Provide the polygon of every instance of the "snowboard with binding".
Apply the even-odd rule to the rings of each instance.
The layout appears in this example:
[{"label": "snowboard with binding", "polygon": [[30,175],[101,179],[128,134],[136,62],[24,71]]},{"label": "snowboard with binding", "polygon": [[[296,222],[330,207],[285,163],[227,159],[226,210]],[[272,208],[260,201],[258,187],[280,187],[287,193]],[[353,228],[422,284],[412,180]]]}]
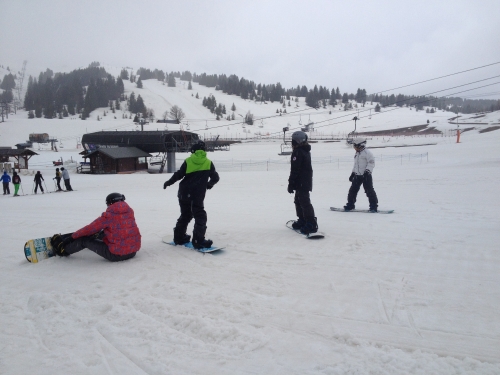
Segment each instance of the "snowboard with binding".
[{"label": "snowboard with binding", "polygon": [[330,210],[334,211],[343,212],[355,212],[370,213],[389,214],[390,214],[394,212],[394,210],[378,210],[375,212],[371,212],[370,210],[362,209],[354,209],[347,211],[343,208],[330,207]]},{"label": "snowboard with binding", "polygon": [[24,247],[24,251],[26,259],[31,263],[37,263],[41,261],[55,256],[50,240],[51,237],[46,237],[44,238],[40,238],[34,239],[27,241]]},{"label": "snowboard with binding", "polygon": [[324,233],[320,232],[313,233],[307,234],[307,235],[300,232],[300,230],[297,230],[292,227],[292,224],[296,221],[294,220],[289,220],[286,224],[287,227],[292,230],[308,239],[322,239],[325,237]]},{"label": "snowboard with binding", "polygon": [[209,248],[196,249],[192,244],[192,242],[188,242],[188,243],[182,245],[178,245],[174,243],[173,238],[173,236],[166,236],[162,238],[162,242],[166,243],[172,246],[176,246],[183,247],[203,253],[210,253],[223,250],[226,246],[212,246]]}]

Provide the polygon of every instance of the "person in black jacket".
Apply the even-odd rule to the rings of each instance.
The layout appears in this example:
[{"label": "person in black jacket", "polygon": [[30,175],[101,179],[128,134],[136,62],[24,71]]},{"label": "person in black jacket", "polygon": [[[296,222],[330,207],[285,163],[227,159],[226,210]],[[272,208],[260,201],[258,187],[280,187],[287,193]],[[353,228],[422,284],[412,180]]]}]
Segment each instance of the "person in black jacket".
[{"label": "person in black jacket", "polygon": [[318,229],[317,220],[315,216],[314,209],[311,203],[310,196],[313,185],[313,172],[311,162],[311,155],[310,153],[311,147],[307,141],[308,138],[306,133],[301,131],[297,131],[292,134],[292,143],[293,151],[291,157],[291,167],[287,191],[291,194],[295,193],[294,202],[298,220],[293,223],[292,227],[304,234],[316,233]]},{"label": "person in black jacket", "polygon": [[207,248],[211,247],[213,242],[205,239],[207,216],[204,206],[204,200],[207,189],[211,189],[219,180],[219,176],[213,164],[206,156],[205,142],[199,141],[191,146],[192,155],[185,160],[178,171],[174,173],[170,179],[164,183],[164,189],[182,179],[179,185],[178,196],[181,214],[174,229],[174,242],[177,244],[184,244],[189,242],[191,237],[186,234],[188,224],[194,217],[195,221],[193,232],[192,244],[196,249]]},{"label": "person in black jacket", "polygon": [[44,182],[44,179],[40,171],[36,171],[38,172],[35,174],[34,180],[35,184],[34,193],[37,194],[37,190],[39,186],[41,190],[43,194],[44,193],[44,189],[43,189],[41,181],[43,180]]}]

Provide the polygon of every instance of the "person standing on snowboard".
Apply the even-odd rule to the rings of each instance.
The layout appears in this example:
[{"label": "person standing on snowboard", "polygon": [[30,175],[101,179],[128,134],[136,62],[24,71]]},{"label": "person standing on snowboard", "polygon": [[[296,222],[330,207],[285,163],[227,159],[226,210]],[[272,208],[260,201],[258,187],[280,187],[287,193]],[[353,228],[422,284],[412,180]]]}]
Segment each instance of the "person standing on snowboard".
[{"label": "person standing on snowboard", "polygon": [[377,212],[378,206],[378,199],[375,191],[373,185],[372,173],[375,166],[375,160],[372,152],[366,149],[366,138],[357,138],[353,140],[353,146],[356,152],[354,159],[354,166],[351,174],[348,180],[352,183],[348,193],[348,201],[344,208],[345,211],[349,211],[355,209],[356,196],[362,184],[369,201],[369,211],[374,213]]},{"label": "person standing on snowboard", "polygon": [[298,230],[303,234],[317,233],[318,229],[317,220],[315,216],[314,209],[311,203],[310,196],[313,185],[313,172],[311,162],[311,147],[307,141],[308,139],[307,134],[302,131],[297,131],[292,134],[292,145],[293,151],[291,157],[291,167],[287,191],[291,194],[295,193],[294,201],[296,213],[299,219],[292,224],[293,229]]},{"label": "person standing on snowboard", "polygon": [[178,197],[181,214],[177,221],[174,231],[174,243],[180,245],[190,242],[191,236],[186,233],[188,225],[193,218],[195,221],[192,240],[193,247],[197,249],[208,248],[212,246],[213,242],[205,239],[207,218],[207,214],[204,208],[204,200],[207,189],[211,189],[219,180],[219,176],[214,165],[206,156],[205,142],[199,141],[191,146],[191,151],[192,155],[186,159],[181,166],[164,185],[164,189],[178,181],[182,180],[179,185]]},{"label": "person standing on snowboard", "polygon": [[125,196],[119,193],[111,193],[106,198],[107,209],[101,216],[88,225],[73,233],[63,235],[57,234],[51,237],[51,243],[56,255],[63,256],[67,256],[80,251],[86,248],[106,259],[113,262],[125,260],[133,258],[140,249],[141,245],[141,235],[138,227],[136,223],[133,209],[125,202]]}]

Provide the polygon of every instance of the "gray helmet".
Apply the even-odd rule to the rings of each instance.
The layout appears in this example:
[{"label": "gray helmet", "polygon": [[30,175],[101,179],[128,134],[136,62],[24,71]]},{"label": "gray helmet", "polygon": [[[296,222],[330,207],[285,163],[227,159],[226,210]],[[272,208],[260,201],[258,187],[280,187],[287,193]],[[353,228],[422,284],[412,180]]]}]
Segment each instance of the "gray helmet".
[{"label": "gray helmet", "polygon": [[366,138],[355,138],[352,143],[356,147],[362,147],[366,146]]},{"label": "gray helmet", "polygon": [[302,131],[295,131],[292,135],[292,143],[294,142],[297,144],[301,144],[307,141],[308,139],[308,137],[306,133]]}]

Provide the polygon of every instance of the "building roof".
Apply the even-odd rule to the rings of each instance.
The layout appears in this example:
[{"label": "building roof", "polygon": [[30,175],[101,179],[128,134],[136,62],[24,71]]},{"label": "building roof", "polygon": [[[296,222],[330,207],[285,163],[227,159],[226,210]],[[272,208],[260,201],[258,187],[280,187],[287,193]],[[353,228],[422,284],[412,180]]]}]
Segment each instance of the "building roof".
[{"label": "building roof", "polygon": [[135,158],[142,157],[152,157],[149,153],[143,151],[135,147],[116,147],[112,148],[100,148],[87,154],[83,157],[88,157],[93,154],[98,153],[102,153],[108,156],[113,159]]},{"label": "building roof", "polygon": [[0,156],[12,156],[29,155],[27,156],[34,155],[38,155],[37,153],[29,149],[2,149],[4,148],[0,149]]},{"label": "building roof", "polygon": [[84,134],[81,141],[84,148],[89,151],[92,151],[99,148],[105,148],[110,146],[117,147],[136,147],[146,152],[154,153],[157,152],[186,152],[190,151],[191,145],[199,139],[198,135],[194,133],[183,131],[165,131],[106,131]]}]

